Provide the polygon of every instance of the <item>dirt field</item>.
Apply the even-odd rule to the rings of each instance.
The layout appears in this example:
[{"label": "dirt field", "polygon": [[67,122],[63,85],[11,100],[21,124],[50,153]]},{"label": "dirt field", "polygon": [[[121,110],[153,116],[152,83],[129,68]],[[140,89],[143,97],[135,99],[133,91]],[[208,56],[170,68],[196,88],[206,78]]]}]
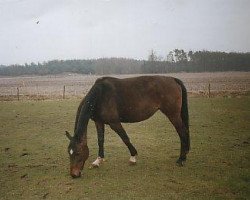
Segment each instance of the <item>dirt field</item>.
[{"label": "dirt field", "polygon": [[[63,94],[63,88],[65,85],[65,94],[66,98],[79,97],[83,97],[93,84],[97,78],[102,76],[89,75],[69,74],[64,74],[62,75],[39,76],[19,77],[0,77],[0,96],[2,100],[15,99],[17,95],[17,88],[19,88],[20,99],[31,98],[62,98]],[[163,75],[176,77],[182,80],[185,84],[187,88],[188,92],[198,94],[207,94],[208,90],[208,85],[210,82],[211,88],[211,93],[218,93],[222,94],[227,93],[247,93],[250,89],[250,72],[221,72],[217,73],[177,73],[165,74]],[[121,78],[137,76],[139,75],[109,75]]]}]

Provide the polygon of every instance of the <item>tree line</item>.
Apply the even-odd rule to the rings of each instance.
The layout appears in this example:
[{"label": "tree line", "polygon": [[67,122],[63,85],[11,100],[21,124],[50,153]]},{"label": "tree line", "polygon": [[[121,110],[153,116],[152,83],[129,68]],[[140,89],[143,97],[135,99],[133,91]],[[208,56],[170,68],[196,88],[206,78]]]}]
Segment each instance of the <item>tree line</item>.
[{"label": "tree line", "polygon": [[230,71],[250,71],[250,52],[246,53],[232,52],[228,53],[224,52],[204,51],[192,51],[186,52],[181,49],[175,49],[167,54],[165,58],[157,55],[155,51],[152,50],[149,55],[147,60],[141,60],[122,58],[105,58],[81,60],[56,60],[40,63],[33,63],[21,65],[9,65],[11,66],[0,65],[0,75],[5,76],[35,75],[43,75],[54,74],[69,73],[92,74],[102,75],[109,74],[137,74],[141,73],[145,74],[150,73],[160,73],[183,72],[207,72]]}]

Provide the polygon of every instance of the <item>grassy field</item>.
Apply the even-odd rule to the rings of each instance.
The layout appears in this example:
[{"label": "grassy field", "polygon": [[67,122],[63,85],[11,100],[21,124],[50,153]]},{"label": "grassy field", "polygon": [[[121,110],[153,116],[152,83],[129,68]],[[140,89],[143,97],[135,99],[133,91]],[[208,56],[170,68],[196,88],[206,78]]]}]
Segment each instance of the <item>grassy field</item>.
[{"label": "grassy field", "polygon": [[64,133],[65,129],[72,132],[76,110],[80,99],[59,101],[53,100],[40,101],[0,102],[0,119],[1,123],[0,138],[0,199],[250,199],[250,96],[239,98],[189,98],[190,114],[191,149],[185,167],[176,167],[175,162],[179,155],[179,138],[170,123],[162,114],[158,113],[148,120],[140,123],[124,125],[132,141],[139,153],[137,166],[129,166],[128,162],[129,156],[128,150],[115,133],[106,127],[105,149],[106,153],[106,162],[98,169],[89,169],[90,163],[95,160],[97,153],[96,131],[91,121],[88,130],[88,134],[90,153],[90,157],[85,165],[83,177],[76,179],[72,179],[69,174],[69,162],[67,152],[68,141]]}]

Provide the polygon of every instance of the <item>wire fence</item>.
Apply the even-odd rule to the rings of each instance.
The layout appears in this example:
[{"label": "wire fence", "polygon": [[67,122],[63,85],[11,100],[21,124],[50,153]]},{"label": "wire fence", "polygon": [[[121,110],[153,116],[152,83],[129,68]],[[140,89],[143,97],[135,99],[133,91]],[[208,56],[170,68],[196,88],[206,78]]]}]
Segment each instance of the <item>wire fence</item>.
[{"label": "wire fence", "polygon": [[[34,99],[38,100],[43,99],[57,99],[80,98],[84,97],[99,76],[89,75],[67,74],[52,76],[42,76],[20,77],[0,77],[0,100],[11,100]],[[166,74],[164,75],[176,77],[182,80],[190,94],[203,95],[210,97],[214,95],[235,94],[239,94],[249,92],[250,88],[250,72],[228,72],[226,73],[188,73]],[[112,75],[121,78],[131,77],[139,75]]]}]

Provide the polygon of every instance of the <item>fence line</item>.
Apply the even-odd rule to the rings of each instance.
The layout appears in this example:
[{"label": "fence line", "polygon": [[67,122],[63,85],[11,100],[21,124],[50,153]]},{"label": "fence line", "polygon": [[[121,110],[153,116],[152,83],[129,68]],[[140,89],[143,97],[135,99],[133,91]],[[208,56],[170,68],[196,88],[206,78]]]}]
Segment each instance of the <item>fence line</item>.
[{"label": "fence line", "polygon": [[22,100],[23,99],[32,99],[36,100],[45,99],[65,99],[73,97],[84,97],[90,88],[91,87],[83,89],[82,88],[82,87],[78,85],[69,85],[55,86],[57,87],[51,86],[42,86],[36,85],[32,87],[26,86],[9,87],[11,88],[7,90],[9,91],[2,94],[0,92],[0,100],[4,99],[9,100],[14,99],[18,101]]},{"label": "fence line", "polygon": [[[91,87],[93,85],[89,84],[83,85],[78,83],[74,85],[55,85],[57,86],[49,85],[43,85],[27,86],[23,86],[11,87],[8,89],[8,93],[4,94],[0,94],[0,100],[6,99],[7,100],[15,100],[19,101],[23,99],[31,99],[35,100],[50,99],[63,99],[72,98],[77,97],[75,98],[80,98],[84,97]],[[215,95],[221,95],[225,96],[233,94],[237,95],[238,94],[243,94],[249,91],[246,85],[241,86],[241,90],[235,90],[235,88],[231,88],[228,84],[225,91],[225,84],[222,84],[219,86],[215,84],[211,84],[211,82],[204,83],[201,85],[196,83],[190,82],[186,82],[185,84],[187,88],[189,94],[207,96],[205,97],[210,98]]]}]

